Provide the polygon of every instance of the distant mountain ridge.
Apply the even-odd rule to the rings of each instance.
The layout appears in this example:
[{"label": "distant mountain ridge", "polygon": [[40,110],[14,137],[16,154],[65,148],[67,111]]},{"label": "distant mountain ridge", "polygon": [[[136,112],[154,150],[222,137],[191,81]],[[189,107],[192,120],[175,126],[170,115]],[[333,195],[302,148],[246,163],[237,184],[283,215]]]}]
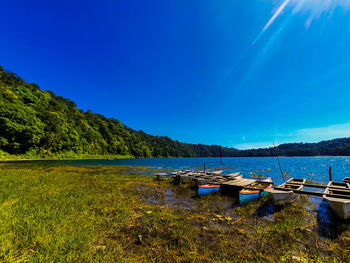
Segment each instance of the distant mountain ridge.
[{"label": "distant mountain ridge", "polygon": [[[113,155],[140,157],[217,157],[221,155],[225,157],[254,156],[275,156],[274,148],[243,150],[215,145],[190,144],[178,142],[167,137],[153,136],[140,131],[136,131],[122,124],[119,120],[105,117],[103,115],[77,109],[76,105],[73,101],[56,95],[52,92],[40,90],[39,85],[27,83],[17,75],[0,67],[0,153],[15,155],[28,155],[53,156],[60,154],[76,157],[87,155],[100,155],[104,156]],[[279,155],[290,156],[350,155],[350,138],[345,138],[315,143],[293,143],[278,145],[277,150]]]}]

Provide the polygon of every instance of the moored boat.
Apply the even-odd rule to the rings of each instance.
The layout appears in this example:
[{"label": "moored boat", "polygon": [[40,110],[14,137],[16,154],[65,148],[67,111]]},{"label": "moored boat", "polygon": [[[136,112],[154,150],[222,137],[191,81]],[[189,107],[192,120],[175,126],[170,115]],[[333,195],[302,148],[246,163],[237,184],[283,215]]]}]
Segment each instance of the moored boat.
[{"label": "moored boat", "polygon": [[329,184],[328,182],[327,187],[332,188],[342,189],[347,190],[347,189],[350,190],[350,187],[348,183],[344,182],[337,182],[329,181]]},{"label": "moored boat", "polygon": [[221,175],[223,176],[221,177],[225,177],[227,179],[235,178],[241,174],[238,172],[234,173]]},{"label": "moored boat", "polygon": [[303,189],[303,185],[306,181],[306,179],[299,179],[291,178],[285,183],[276,187],[277,188],[283,188],[281,189],[276,189],[272,188],[267,190],[268,193],[271,194],[272,199],[275,206],[280,206],[292,203],[294,201],[299,197],[299,194],[294,193],[293,190],[301,190]]},{"label": "moored boat", "polygon": [[350,191],[348,190],[344,190],[334,189],[327,187],[324,193],[323,198],[328,201],[329,205],[331,208],[339,218],[344,219],[350,219]]},{"label": "moored boat", "polygon": [[[198,195],[200,196],[205,195],[219,191],[220,187],[220,183],[227,180],[224,178],[210,184],[198,185]],[[243,175],[239,175],[239,174],[235,176],[235,179],[238,179],[243,177]]]},{"label": "moored boat", "polygon": [[221,184],[207,184],[205,185],[199,185],[198,188],[198,195],[200,196],[209,194],[219,191],[220,185]]},{"label": "moored boat", "polygon": [[257,199],[267,194],[266,190],[270,189],[273,185],[270,177],[262,181],[257,181],[246,187],[248,188],[243,188],[239,193],[239,201],[241,205],[249,202],[255,199]]},{"label": "moored boat", "polygon": [[218,175],[222,173],[223,171],[224,170],[220,170],[216,171],[211,171],[205,173],[208,175]]}]

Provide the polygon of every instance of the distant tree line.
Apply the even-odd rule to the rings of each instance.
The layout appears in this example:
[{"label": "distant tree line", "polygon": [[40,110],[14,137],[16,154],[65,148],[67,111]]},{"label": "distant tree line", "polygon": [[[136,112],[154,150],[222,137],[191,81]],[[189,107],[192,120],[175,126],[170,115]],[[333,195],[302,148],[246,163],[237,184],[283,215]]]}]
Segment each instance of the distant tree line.
[{"label": "distant tree line", "polygon": [[[17,75],[0,67],[0,150],[10,154],[31,154],[52,155],[60,153],[71,153],[77,156],[86,154],[105,155],[130,155],[136,157],[217,157],[221,155],[225,157],[244,156],[275,156],[273,148],[246,150],[238,150],[234,148],[222,147],[215,145],[189,144],[175,141],[167,137],[152,136],[142,131],[136,131],[124,125],[118,120],[88,111],[86,112],[78,109],[73,101],[56,95],[52,92],[40,90],[39,85],[27,83]],[[320,142],[316,144],[304,143],[283,144],[277,147],[279,155],[290,156],[337,155],[350,155],[350,138]]]}]

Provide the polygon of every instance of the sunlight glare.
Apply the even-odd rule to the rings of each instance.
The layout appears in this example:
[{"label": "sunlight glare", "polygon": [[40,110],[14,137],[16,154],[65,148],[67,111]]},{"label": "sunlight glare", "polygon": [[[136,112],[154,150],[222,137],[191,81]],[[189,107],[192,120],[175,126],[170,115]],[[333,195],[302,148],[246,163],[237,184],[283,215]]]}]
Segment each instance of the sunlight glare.
[{"label": "sunlight glare", "polygon": [[295,14],[300,12],[305,13],[309,13],[309,17],[304,24],[307,29],[311,24],[313,20],[318,18],[324,13],[328,13],[332,14],[335,9],[339,7],[346,9],[350,8],[350,0],[284,0],[279,6],[255,39],[252,43],[254,46],[256,43],[275,21],[283,12],[288,5],[292,6],[292,13]]}]

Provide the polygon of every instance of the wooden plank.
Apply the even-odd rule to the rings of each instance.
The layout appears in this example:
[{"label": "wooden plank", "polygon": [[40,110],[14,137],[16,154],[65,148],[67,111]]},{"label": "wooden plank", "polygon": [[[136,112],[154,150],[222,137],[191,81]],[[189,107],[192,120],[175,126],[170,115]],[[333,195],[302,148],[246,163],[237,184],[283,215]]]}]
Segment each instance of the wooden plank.
[{"label": "wooden plank", "polygon": [[328,188],[331,190],[342,191],[346,192],[350,192],[350,188],[342,188],[330,186]]},{"label": "wooden plank", "polygon": [[[322,184],[313,184],[307,183],[303,184],[295,183],[286,183],[286,185],[302,185],[306,187],[317,188],[321,188],[325,189],[329,186]],[[346,190],[350,190],[350,188],[339,187],[335,186],[330,186],[329,188],[333,189]]]},{"label": "wooden plank", "polygon": [[331,194],[326,194],[323,192],[317,192],[301,190],[288,189],[277,187],[272,188],[274,189],[284,191],[293,191],[295,193],[307,195],[316,196],[320,196],[322,197],[324,195],[328,197],[340,198],[345,199],[350,199],[350,197],[349,195]]},{"label": "wooden plank", "polygon": [[224,184],[232,186],[246,186],[255,182],[256,182],[256,180],[250,179],[235,179],[237,180],[233,180],[225,183]]},{"label": "wooden plank", "polygon": [[327,189],[327,185],[321,184],[316,184],[304,183],[306,184],[298,183],[288,182],[285,184],[290,185],[300,185],[298,186],[302,185],[306,187],[321,188],[325,189],[326,187]]},{"label": "wooden plank", "polygon": [[[242,179],[235,184],[237,185],[246,185],[251,184],[256,182],[256,180],[248,179]],[[235,181],[232,182],[235,183]]]}]

